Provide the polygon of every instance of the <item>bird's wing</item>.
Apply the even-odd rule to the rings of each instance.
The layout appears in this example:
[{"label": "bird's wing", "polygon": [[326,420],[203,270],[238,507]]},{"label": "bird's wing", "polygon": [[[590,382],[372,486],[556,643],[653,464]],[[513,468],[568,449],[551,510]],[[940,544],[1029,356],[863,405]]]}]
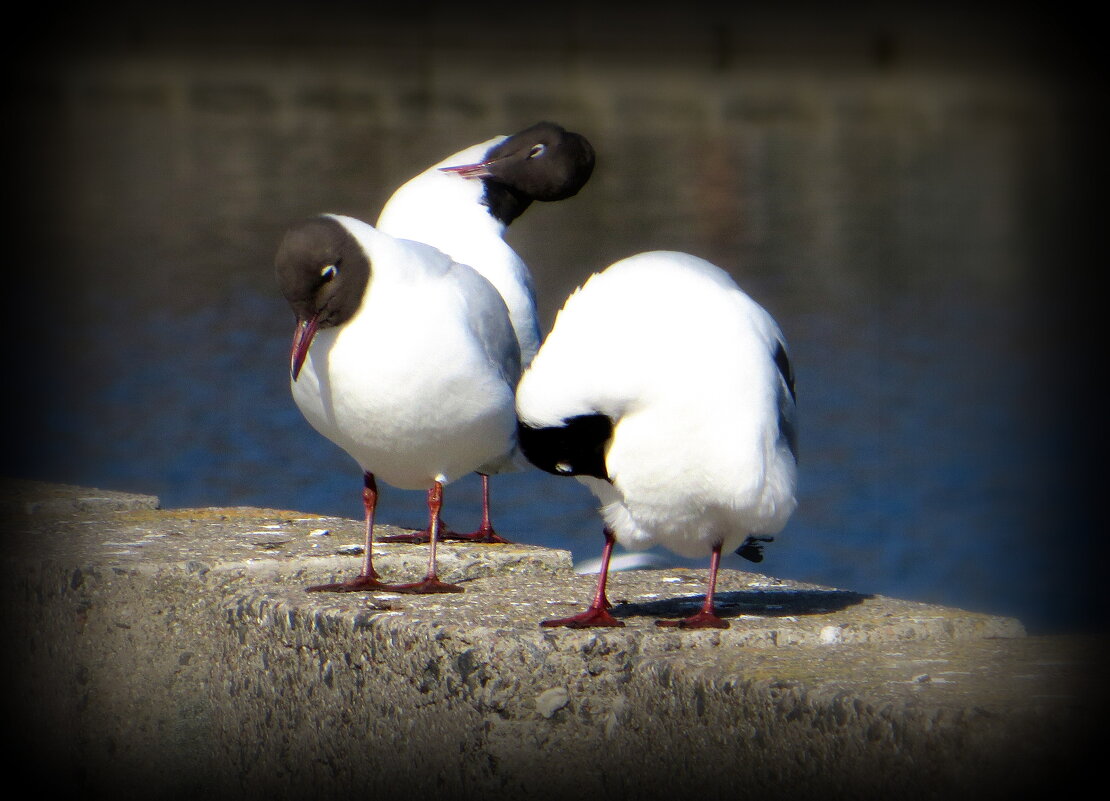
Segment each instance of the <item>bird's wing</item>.
[{"label": "bird's wing", "polygon": [[507,307],[499,292],[491,283],[471,267],[456,263],[451,268],[450,275],[465,301],[466,321],[483,349],[490,363],[494,365],[508,384],[515,389],[521,374],[521,357],[520,348],[510,320]]}]

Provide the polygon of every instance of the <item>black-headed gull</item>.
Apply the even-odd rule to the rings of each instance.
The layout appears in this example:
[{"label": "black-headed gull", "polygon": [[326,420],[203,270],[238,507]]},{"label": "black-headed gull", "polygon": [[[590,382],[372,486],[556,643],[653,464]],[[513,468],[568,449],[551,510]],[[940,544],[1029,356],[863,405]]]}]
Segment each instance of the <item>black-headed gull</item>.
[{"label": "black-headed gull", "polygon": [[[366,547],[362,571],[356,579],[309,589],[338,591],[388,589],[415,592],[462,591],[437,580],[435,551],[444,484],[471,472],[496,472],[515,452],[514,390],[520,374],[519,348],[501,294],[479,274],[426,244],[397,239],[349,216],[321,215],[296,224],[286,233],[276,256],[277,281],[297,320],[291,355],[291,387],[294,400],[312,427],[350,454],[363,470],[366,519]],[[373,524],[377,500],[376,477],[402,489],[427,489],[431,538],[427,577],[413,585],[382,585],[372,565]]]},{"label": "black-headed gull", "polygon": [[[506,228],[535,201],[558,201],[574,196],[589,180],[595,163],[594,150],[586,138],[552,122],[540,122],[510,136],[502,135],[464,149],[431,166],[398,188],[383,208],[375,227],[394,236],[433,245],[456,261],[473,267],[493,284],[505,300],[521,352],[522,365],[527,367],[539,346],[541,337],[536,312],[536,299],[532,276],[524,261],[504,239]],[[445,533],[448,538],[482,542],[507,542],[495,533],[490,517],[489,475],[481,472],[483,496],[482,524],[472,534]],[[391,536],[390,541],[424,541],[426,534]]]},{"label": "black-headed gull", "polygon": [[607,610],[606,575],[614,540],[634,550],[660,544],[685,557],[711,556],[707,593],[700,612],[680,621],[657,621],[661,625],[728,627],[715,613],[714,592],[721,552],[738,549],[750,558],[759,556],[758,549],[785,525],[795,508],[796,462],[794,381],[783,334],[774,320],[721,269],[693,255],[658,250],[624,259],[595,275],[567,299],[543,345],[517,388],[518,437],[523,454],[539,468],[559,475],[578,476],[598,497],[606,540],[596,594],[587,612],[569,618],[543,621],[543,626],[622,626]]}]

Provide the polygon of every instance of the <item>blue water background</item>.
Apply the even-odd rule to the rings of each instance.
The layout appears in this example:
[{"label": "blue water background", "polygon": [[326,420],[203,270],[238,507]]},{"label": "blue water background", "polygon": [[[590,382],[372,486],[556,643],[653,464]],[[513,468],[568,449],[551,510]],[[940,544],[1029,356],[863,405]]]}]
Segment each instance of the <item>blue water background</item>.
[{"label": "blue water background", "polygon": [[[97,60],[44,78],[54,91],[35,100],[49,214],[40,241],[49,241],[50,326],[32,326],[31,353],[47,355],[35,370],[29,447],[6,472],[28,477],[159,495],[165,507],[252,505],[361,518],[359,468],[306,424],[290,399],[286,376],[292,318],[272,282],[272,255],[285,225],[303,215],[330,210],[373,220],[394,186],[454,150],[548,116],[588,135],[599,152],[598,170],[580,196],[562,203],[532,206],[508,237],[535,272],[545,328],[568,292],[592,272],[634,252],[659,248],[691,251],[724,266],[779,322],[792,346],[800,413],[799,510],[756,569],[775,576],[1016,616],[1033,630],[1059,630],[1097,617],[1090,571],[1092,542],[1071,407],[1060,403],[1069,376],[1056,373],[1056,318],[1038,306],[1064,220],[1057,200],[1068,191],[1067,136],[1052,97],[1022,83],[970,88],[959,77],[931,77],[717,74],[712,88],[700,76],[670,87],[646,80],[624,89],[601,67],[593,79],[607,88],[609,105],[548,87],[524,105],[432,93],[420,106],[390,115],[359,82],[362,67],[334,66],[331,73],[292,80],[287,59],[220,66],[204,60],[148,56],[129,66]],[[531,471],[494,479],[494,524],[512,540],[570,549],[578,561],[596,557],[602,543],[593,498],[578,482]],[[424,495],[383,487],[379,520],[416,527],[425,524]],[[446,518],[460,531],[477,524],[479,482],[471,476],[448,487]],[[659,551],[663,563],[702,566]],[[752,565],[732,556],[726,565],[746,569]]]}]

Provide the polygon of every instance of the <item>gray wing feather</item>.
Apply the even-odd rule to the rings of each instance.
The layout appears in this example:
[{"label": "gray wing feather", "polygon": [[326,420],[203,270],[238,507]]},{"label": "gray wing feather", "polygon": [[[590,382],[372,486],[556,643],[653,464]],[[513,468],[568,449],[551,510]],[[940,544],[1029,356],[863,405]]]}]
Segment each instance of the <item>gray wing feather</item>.
[{"label": "gray wing feather", "polygon": [[514,390],[521,376],[521,352],[509,316],[508,310],[499,292],[488,280],[468,266],[456,264],[452,272],[465,299],[468,317],[467,321],[490,361]]}]

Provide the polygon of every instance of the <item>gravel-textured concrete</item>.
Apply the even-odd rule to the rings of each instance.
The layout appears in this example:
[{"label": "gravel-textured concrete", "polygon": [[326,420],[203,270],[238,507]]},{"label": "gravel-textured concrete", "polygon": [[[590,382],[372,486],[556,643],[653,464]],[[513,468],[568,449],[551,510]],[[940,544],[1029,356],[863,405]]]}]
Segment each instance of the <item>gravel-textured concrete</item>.
[{"label": "gravel-textured concrete", "polygon": [[[441,549],[442,575],[467,587],[456,595],[307,594],[304,586],[357,573],[361,522],[253,508],[161,510],[151,497],[10,480],[0,495],[5,522],[5,612],[17,646],[7,650],[13,696],[9,716],[22,744],[16,752],[45,784],[68,790],[176,799],[206,795],[267,799],[398,792],[457,798],[563,798],[595,792],[606,797],[916,798],[999,797],[1052,783],[1058,790],[1077,775],[1104,695],[1095,675],[1097,640],[1027,637],[1015,620],[727,571],[718,583],[730,630],[689,632],[657,629],[653,620],[687,613],[704,588],[704,570],[635,571],[613,575],[609,594],[626,628],[582,631],[541,629],[538,621],[582,608],[592,593],[594,578],[572,574],[569,553],[525,546],[444,545]],[[381,545],[374,562],[389,581],[420,577],[427,546]]]}]

